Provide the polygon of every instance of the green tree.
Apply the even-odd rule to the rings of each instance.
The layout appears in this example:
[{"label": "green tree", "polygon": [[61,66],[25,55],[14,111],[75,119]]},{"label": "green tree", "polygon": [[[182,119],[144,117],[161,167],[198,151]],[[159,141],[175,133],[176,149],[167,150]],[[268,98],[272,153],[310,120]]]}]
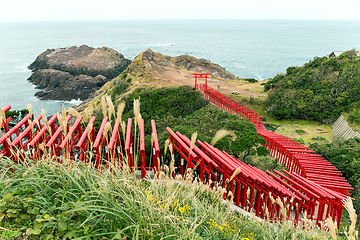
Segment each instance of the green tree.
[{"label": "green tree", "polygon": [[[352,186],[355,189],[351,191],[353,199],[355,197],[354,205],[356,212],[360,211],[360,138],[354,138],[345,141],[339,140],[339,139],[331,143],[327,142],[323,143],[314,143],[310,145],[310,148],[314,150],[317,154],[321,154],[324,158],[328,160],[337,168],[343,173],[343,175]],[[357,219],[360,219],[359,215]]]},{"label": "green tree", "polygon": [[269,91],[267,100],[265,102],[266,110],[271,114],[278,119],[294,119],[292,118],[315,120],[321,121],[327,119],[335,119],[344,111],[350,111],[352,104],[360,101],[360,95],[358,94],[360,87],[360,58],[355,50],[352,50],[344,53],[338,58],[317,57],[300,67],[294,67],[292,66],[288,68],[285,75],[278,75],[271,80],[264,84],[264,90]]}]

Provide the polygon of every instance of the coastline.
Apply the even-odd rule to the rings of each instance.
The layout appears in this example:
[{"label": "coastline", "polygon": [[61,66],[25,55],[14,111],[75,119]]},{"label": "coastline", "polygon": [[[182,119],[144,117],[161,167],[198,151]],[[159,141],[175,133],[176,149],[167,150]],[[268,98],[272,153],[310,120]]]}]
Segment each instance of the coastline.
[{"label": "coastline", "polygon": [[[360,49],[360,25],[358,21],[294,20],[210,20],[172,20],[168,21],[158,20],[87,21],[23,22],[0,22],[0,31],[7,34],[0,38],[0,88],[2,95],[0,106],[11,104],[14,109],[21,109],[29,103],[33,105],[35,111],[40,112],[41,108],[58,112],[62,108],[62,103],[33,99],[33,95],[36,91],[26,79],[30,76],[29,72],[16,72],[35,60],[36,56],[46,49],[85,44],[95,47],[107,46],[115,49],[123,54],[125,58],[132,60],[136,55],[150,47],[155,51],[171,56],[186,54],[199,58],[207,59],[224,67],[230,72],[242,78],[255,78],[259,80],[256,74],[265,79],[285,71],[287,67],[292,66],[302,65],[317,56],[324,56],[335,50],[348,50],[354,48]],[[325,33],[322,29],[329,29]],[[93,36],[96,31],[98,36]],[[80,33],[79,28],[83,29]]]}]

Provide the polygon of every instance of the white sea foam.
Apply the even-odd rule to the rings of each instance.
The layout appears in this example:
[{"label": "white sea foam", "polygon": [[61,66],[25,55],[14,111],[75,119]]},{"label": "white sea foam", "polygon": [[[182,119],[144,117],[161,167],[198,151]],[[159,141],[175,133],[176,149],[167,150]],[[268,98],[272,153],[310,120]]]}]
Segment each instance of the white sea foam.
[{"label": "white sea foam", "polygon": [[237,68],[246,68],[246,66],[245,66],[241,63],[237,62],[233,62],[233,65]]},{"label": "white sea foam", "polygon": [[260,81],[264,80],[264,78],[262,78],[259,74],[255,73],[255,76],[259,78]]},{"label": "white sea foam", "polygon": [[72,99],[69,103],[75,105],[79,105],[84,101],[81,101],[78,97],[77,101],[76,99]]},{"label": "white sea foam", "polygon": [[[29,99],[30,102],[35,102],[40,100],[40,99],[33,95],[33,97],[32,95]],[[34,86],[34,88],[35,88],[35,87]]]},{"label": "white sea foam", "polygon": [[15,71],[10,71],[2,72],[2,74],[8,74],[21,73],[26,72],[23,70],[13,70]]},{"label": "white sea foam", "polygon": [[6,74],[21,73],[28,72],[32,71],[28,69],[26,65],[22,65],[24,66],[17,66],[11,69],[10,69],[7,71],[0,72],[0,74]]},{"label": "white sea foam", "polygon": [[22,70],[19,71],[24,72],[28,72],[32,71],[28,69],[28,65],[24,65],[18,68]]},{"label": "white sea foam", "polygon": [[81,104],[83,102],[79,99],[73,99],[69,101],[57,100],[55,100],[55,102],[60,103],[64,103],[65,105],[72,106],[76,106]]},{"label": "white sea foam", "polygon": [[175,43],[158,43],[160,44],[155,44],[155,46],[176,46],[179,44]]}]

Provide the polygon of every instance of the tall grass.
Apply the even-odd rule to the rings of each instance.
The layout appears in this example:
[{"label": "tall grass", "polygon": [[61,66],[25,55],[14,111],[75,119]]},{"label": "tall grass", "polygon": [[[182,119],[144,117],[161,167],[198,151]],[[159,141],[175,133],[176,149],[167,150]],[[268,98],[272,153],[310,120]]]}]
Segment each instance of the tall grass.
[{"label": "tall grass", "polygon": [[[55,160],[44,154],[42,159],[35,161],[26,158],[26,164],[22,165],[15,164],[9,159],[4,158],[0,159],[1,170],[0,181],[0,237],[8,239],[17,237],[21,239],[136,239],[250,239],[330,239],[330,234],[314,229],[305,231],[294,228],[292,224],[286,221],[281,223],[257,222],[230,210],[233,198],[232,193],[228,193],[229,198],[227,208],[223,207],[221,203],[226,190],[216,186],[210,188],[208,184],[200,183],[192,171],[188,169],[186,178],[179,176],[172,178],[175,167],[173,160],[167,171],[159,173],[160,179],[156,180],[147,179],[143,181],[136,178],[136,172],[132,173],[126,163],[126,157],[123,156],[123,168],[118,168],[107,162],[109,168],[96,169],[92,165],[77,161],[69,161],[66,154]],[[117,116],[115,116],[115,110],[109,98],[101,98],[103,116],[108,113],[110,118],[114,116],[120,123],[124,134],[125,123],[121,118],[125,104],[119,104]],[[139,102],[134,103],[135,126],[139,126],[140,119]],[[59,124],[65,125],[66,114],[64,110],[62,114],[58,114]],[[170,142],[165,142],[165,150],[174,151]],[[197,136],[193,133],[192,140],[192,148]],[[235,171],[232,178],[240,172],[240,168]]]},{"label": "tall grass", "polygon": [[22,233],[21,237],[48,239],[55,239],[59,238],[68,239],[74,238],[79,239],[293,239],[313,239],[315,237],[328,239],[329,235],[324,232],[313,230],[309,233],[286,225],[263,223],[259,226],[254,222],[221,206],[221,197],[223,193],[221,188],[210,189],[208,185],[200,183],[195,179],[188,181],[178,176],[175,180],[170,178],[164,173],[160,172],[161,180],[137,180],[135,174],[115,168],[101,172],[80,162],[76,162],[71,165],[62,164],[45,157],[42,161],[34,162],[27,160],[28,167],[13,164],[6,159],[2,159],[2,165],[11,167],[15,172],[5,171],[1,174],[0,203],[0,232],[17,231]]}]

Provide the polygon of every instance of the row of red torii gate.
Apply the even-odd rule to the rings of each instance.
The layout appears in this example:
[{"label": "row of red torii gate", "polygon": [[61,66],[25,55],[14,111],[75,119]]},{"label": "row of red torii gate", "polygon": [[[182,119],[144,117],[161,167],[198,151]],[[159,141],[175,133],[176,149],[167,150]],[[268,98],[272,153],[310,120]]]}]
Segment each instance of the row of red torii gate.
[{"label": "row of red torii gate", "polygon": [[[261,218],[268,218],[272,221],[281,221],[284,217],[281,213],[281,204],[286,206],[286,218],[297,226],[303,226],[304,219],[312,221],[314,226],[323,227],[325,220],[330,216],[339,226],[343,209],[343,202],[350,194],[349,190],[353,189],[339,171],[328,161],[305,146],[292,139],[272,132],[265,129],[260,115],[254,111],[236,102],[208,85],[208,73],[198,73],[193,75],[195,80],[195,89],[201,92],[206,99],[223,110],[247,119],[254,124],[258,132],[266,141],[265,145],[273,156],[288,170],[264,172],[250,165],[245,164],[227,153],[212,146],[208,143],[198,140],[192,148],[190,138],[178,132],[173,132],[170,128],[166,128],[172,148],[171,157],[179,167],[178,173],[184,176],[189,168],[196,172],[201,182],[213,181],[212,186],[217,183],[233,193],[233,200],[235,205],[247,211],[251,211]],[[44,115],[40,114],[34,120],[32,114],[28,115],[12,128],[8,127],[12,117],[7,117],[6,112],[12,107],[8,105],[1,109],[0,116],[0,158],[7,157],[20,164],[24,164],[25,158],[40,159],[45,155],[60,159],[78,160],[90,163],[100,169],[110,163],[118,167],[123,167],[124,163],[133,170],[138,169],[143,180],[149,171],[153,171],[156,178],[161,169],[159,165],[160,151],[155,120],[151,121],[152,140],[151,145],[151,158],[147,158],[145,152],[145,134],[144,123],[142,119],[136,124],[130,117],[123,133],[118,119],[109,127],[110,122],[108,117],[104,117],[98,130],[93,125],[97,117],[92,117],[85,127],[81,124],[83,117],[79,116],[70,124],[71,115],[55,114],[49,119],[44,119]],[[233,173],[240,168],[240,172],[232,178]],[[206,83],[199,83],[199,79],[204,79]],[[229,197],[225,194],[224,199]]]}]

